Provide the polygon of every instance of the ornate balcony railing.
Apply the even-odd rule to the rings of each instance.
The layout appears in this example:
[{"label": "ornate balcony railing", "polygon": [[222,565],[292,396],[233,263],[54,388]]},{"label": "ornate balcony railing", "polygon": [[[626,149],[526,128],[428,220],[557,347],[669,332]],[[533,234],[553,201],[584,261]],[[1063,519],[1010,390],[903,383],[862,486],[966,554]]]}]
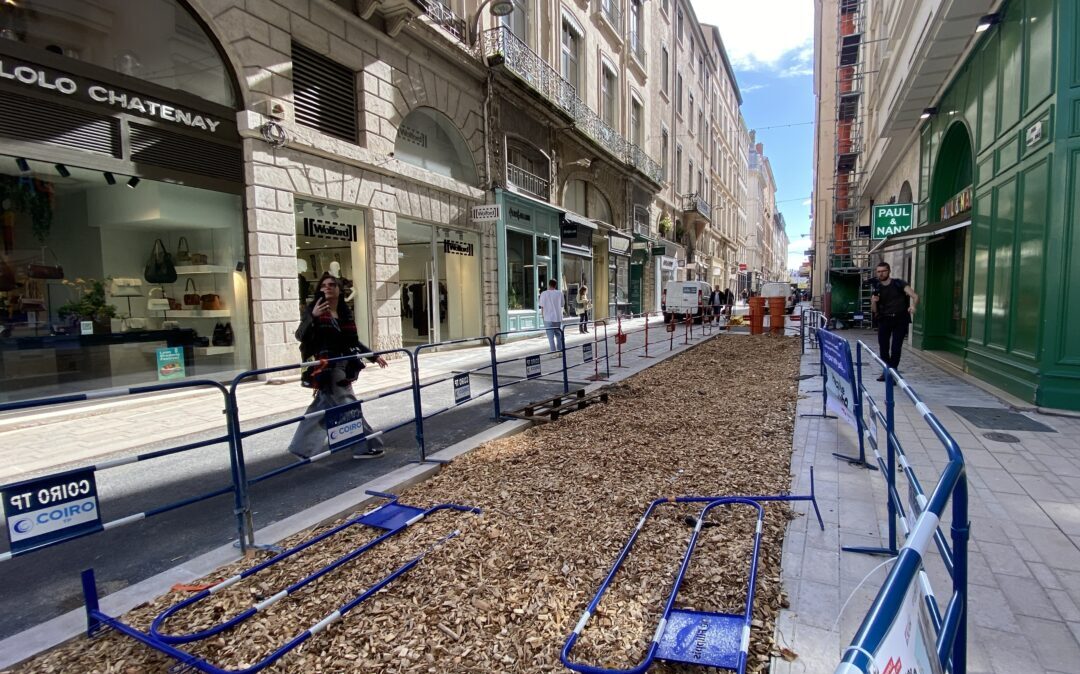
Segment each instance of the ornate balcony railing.
[{"label": "ornate balcony railing", "polygon": [[618,0],[601,0],[600,5],[600,12],[604,19],[621,34],[622,24],[622,11],[620,6]]},{"label": "ornate balcony railing", "polygon": [[461,42],[466,42],[467,38],[466,31],[466,23],[464,19],[458,16],[448,7],[439,0],[419,0],[420,4],[424,9],[426,14],[432,22],[441,27],[453,35]]},{"label": "ornate balcony railing", "polygon": [[549,181],[529,172],[522,168],[507,162],[507,178],[509,183],[527,193],[546,201],[550,198],[550,185]]},{"label": "ornate balcony railing", "polygon": [[573,86],[504,25],[484,32],[481,42],[482,53],[491,65],[501,65],[518,77],[573,119],[577,128],[620,161],[639,171],[657,183],[661,183],[663,178],[661,166],[649,157],[642,149],[630,143],[616,130],[606,123],[578,97]]},{"label": "ornate balcony railing", "polygon": [[710,204],[696,193],[692,193],[684,196],[683,212],[696,212],[711,222],[711,208]]},{"label": "ornate balcony railing", "polygon": [[646,58],[647,54],[643,44],[642,38],[637,34],[632,33],[629,37],[628,42],[629,50],[633,58],[644,68],[647,64]]}]

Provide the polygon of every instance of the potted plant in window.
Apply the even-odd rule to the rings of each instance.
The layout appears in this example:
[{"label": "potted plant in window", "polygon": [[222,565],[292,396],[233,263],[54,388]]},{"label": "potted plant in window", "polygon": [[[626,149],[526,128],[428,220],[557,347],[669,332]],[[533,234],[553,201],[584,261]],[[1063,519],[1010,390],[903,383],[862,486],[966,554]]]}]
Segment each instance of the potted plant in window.
[{"label": "potted plant in window", "polygon": [[672,226],[671,220],[669,216],[665,214],[661,218],[659,222],[659,232],[662,237],[667,238]]},{"label": "potted plant in window", "polygon": [[111,319],[116,316],[116,307],[106,302],[106,284],[111,279],[87,279],[77,278],[73,281],[63,280],[63,284],[73,291],[74,298],[58,308],[57,313],[62,320],[68,320],[75,328],[81,321],[93,321],[93,334],[104,334],[111,333]]}]

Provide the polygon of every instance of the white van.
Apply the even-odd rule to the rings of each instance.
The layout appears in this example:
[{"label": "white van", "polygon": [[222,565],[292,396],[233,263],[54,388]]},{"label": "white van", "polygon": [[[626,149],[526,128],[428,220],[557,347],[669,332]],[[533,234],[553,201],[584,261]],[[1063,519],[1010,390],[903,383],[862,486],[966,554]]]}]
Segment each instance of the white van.
[{"label": "white van", "polygon": [[699,320],[706,310],[712,290],[711,286],[703,281],[667,281],[662,291],[661,306],[665,323],[669,322],[675,319],[684,319],[689,314]]}]

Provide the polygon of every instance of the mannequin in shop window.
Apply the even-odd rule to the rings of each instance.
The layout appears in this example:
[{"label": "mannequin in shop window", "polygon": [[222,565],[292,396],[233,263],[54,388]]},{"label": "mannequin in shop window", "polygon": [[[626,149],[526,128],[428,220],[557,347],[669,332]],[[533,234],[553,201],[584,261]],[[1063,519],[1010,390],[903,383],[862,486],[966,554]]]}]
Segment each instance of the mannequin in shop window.
[{"label": "mannequin in shop window", "polygon": [[[342,280],[333,276],[329,272],[320,277],[314,301],[306,307],[301,323],[295,334],[300,343],[301,356],[306,361],[318,360],[318,364],[306,368],[302,375],[302,385],[313,389],[314,399],[307,409],[306,415],[357,401],[352,386],[364,366],[358,358],[334,362],[326,361],[345,356],[369,353],[370,349],[359,340],[354,316],[344,296]],[[307,458],[323,452],[329,448],[324,416],[306,417],[299,424],[289,446],[289,451],[300,458]],[[361,459],[381,456],[383,441],[379,438],[371,438],[353,451],[353,458]],[[388,366],[381,355],[367,359],[383,368]],[[373,430],[365,419],[363,423],[365,434],[371,434]]]},{"label": "mannequin in shop window", "polygon": [[[419,336],[427,336],[429,327],[428,322],[428,305],[426,300],[425,283],[412,283],[407,286],[402,296],[402,313],[407,318],[412,318],[413,325]],[[439,281],[438,288],[439,323],[447,322],[448,304],[448,291],[445,283]]]}]

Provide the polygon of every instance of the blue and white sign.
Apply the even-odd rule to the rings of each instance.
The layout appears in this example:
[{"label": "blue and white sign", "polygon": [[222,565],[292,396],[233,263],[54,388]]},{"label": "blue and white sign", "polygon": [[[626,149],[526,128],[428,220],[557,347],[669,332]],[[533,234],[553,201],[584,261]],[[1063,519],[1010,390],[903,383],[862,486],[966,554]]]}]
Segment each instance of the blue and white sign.
[{"label": "blue and white sign", "polygon": [[927,614],[925,595],[919,582],[912,582],[908,590],[888,632],[874,657],[879,672],[883,674],[941,674],[942,670],[936,654],[935,632]]},{"label": "blue and white sign", "polygon": [[460,404],[467,401],[471,398],[471,392],[470,375],[467,373],[453,376],[453,384],[455,404]]},{"label": "blue and white sign", "polygon": [[835,412],[849,423],[857,432],[861,432],[856,416],[857,390],[850,346],[847,340],[827,330],[818,330],[818,336],[822,361],[825,371],[826,407]]},{"label": "blue and white sign", "polygon": [[593,343],[586,343],[582,345],[583,362],[591,362],[593,359]]},{"label": "blue and white sign", "polygon": [[526,377],[529,379],[539,377],[541,373],[541,359],[540,355],[534,355],[532,356],[526,356],[525,363]]},{"label": "blue and white sign", "polygon": [[2,493],[3,503],[11,552],[15,555],[58,541],[72,538],[102,530],[93,468],[81,471],[22,482],[8,487]]},{"label": "blue and white sign", "polygon": [[361,400],[327,410],[325,419],[329,445],[330,449],[335,449],[352,444],[364,439],[365,435],[364,421]]}]

